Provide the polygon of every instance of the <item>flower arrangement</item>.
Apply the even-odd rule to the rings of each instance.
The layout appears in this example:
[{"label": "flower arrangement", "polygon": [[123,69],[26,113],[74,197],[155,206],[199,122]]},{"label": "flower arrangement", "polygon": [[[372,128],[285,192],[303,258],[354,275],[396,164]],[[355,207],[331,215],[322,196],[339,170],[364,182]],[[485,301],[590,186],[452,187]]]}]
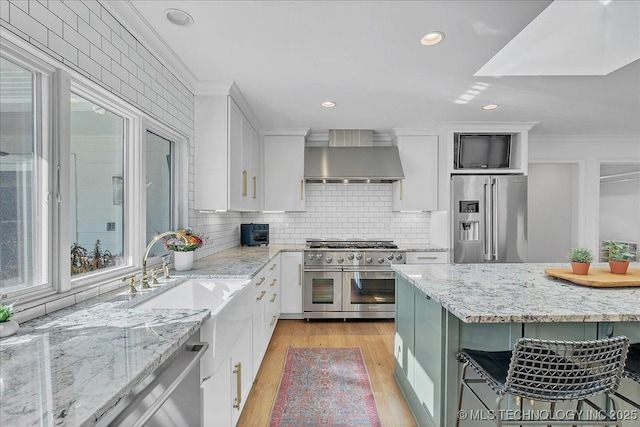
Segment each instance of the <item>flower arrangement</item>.
[{"label": "flower arrangement", "polygon": [[0,323],[7,322],[12,315],[13,313],[13,309],[12,305],[6,306],[2,304],[0,304]]},{"label": "flower arrangement", "polygon": [[204,245],[205,239],[191,230],[188,229],[181,228],[175,231],[175,235],[164,237],[164,247],[168,250],[176,252],[188,252],[196,250]]}]

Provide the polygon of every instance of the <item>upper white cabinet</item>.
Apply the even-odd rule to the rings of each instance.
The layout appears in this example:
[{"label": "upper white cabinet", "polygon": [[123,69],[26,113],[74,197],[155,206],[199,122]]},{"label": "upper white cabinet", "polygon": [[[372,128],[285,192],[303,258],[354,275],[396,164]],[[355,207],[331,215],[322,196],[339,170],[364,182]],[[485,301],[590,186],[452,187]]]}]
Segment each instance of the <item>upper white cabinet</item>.
[{"label": "upper white cabinet", "polygon": [[438,209],[438,136],[432,135],[413,135],[409,136],[399,135],[396,139],[405,178],[393,183],[393,211],[434,211]]},{"label": "upper white cabinet", "polygon": [[211,210],[256,211],[261,209],[261,167],[259,141],[259,135],[233,98],[229,95],[195,96],[195,195],[194,208],[200,210]]},{"label": "upper white cabinet", "polygon": [[264,135],[264,211],[305,211],[304,154],[306,133],[298,135]]}]

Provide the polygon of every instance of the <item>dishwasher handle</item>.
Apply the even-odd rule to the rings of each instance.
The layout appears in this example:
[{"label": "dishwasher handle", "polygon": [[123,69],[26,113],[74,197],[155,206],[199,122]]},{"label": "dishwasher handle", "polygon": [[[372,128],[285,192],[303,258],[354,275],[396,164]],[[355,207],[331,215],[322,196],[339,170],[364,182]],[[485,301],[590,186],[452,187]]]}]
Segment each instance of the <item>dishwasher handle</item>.
[{"label": "dishwasher handle", "polygon": [[194,344],[189,351],[195,353],[192,357],[192,359],[184,369],[159,397],[131,427],[143,427],[156,413],[169,398],[177,388],[194,368],[198,367],[201,359],[209,347],[209,343],[205,342],[200,342]]}]

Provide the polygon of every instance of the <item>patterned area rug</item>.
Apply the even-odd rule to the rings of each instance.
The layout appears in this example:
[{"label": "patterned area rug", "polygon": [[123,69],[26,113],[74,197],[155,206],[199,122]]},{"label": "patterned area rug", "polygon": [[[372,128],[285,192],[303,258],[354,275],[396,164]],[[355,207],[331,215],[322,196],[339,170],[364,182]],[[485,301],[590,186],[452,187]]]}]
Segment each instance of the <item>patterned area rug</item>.
[{"label": "patterned area rug", "polygon": [[369,379],[360,348],[290,348],[287,353],[282,377],[271,414],[269,427],[338,426],[380,427],[381,425]]}]

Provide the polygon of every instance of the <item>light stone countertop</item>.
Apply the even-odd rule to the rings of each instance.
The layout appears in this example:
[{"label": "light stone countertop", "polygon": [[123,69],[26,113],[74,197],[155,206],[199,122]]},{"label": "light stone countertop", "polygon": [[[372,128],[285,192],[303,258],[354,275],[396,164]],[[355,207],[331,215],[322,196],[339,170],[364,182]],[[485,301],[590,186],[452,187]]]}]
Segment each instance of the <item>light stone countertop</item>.
[{"label": "light stone countertop", "polygon": [[[511,323],[574,322],[607,322],[640,321],[640,287],[612,288],[595,288],[578,285],[558,279],[544,277],[545,268],[569,267],[567,263],[557,264],[514,263],[510,264],[442,264],[392,265],[393,269],[417,288],[464,322],[469,323]],[[592,267],[607,267],[606,263],[592,265]],[[631,263],[631,267],[640,267],[640,263]]]},{"label": "light stone countertop", "polygon": [[0,339],[0,426],[93,426],[125,396],[185,343],[211,317],[210,310],[170,310],[136,309],[135,304],[152,297],[158,292],[177,286],[191,277],[241,279],[250,279],[280,251],[302,250],[304,246],[288,245],[271,245],[266,247],[237,247],[197,260],[192,271],[185,272],[171,272],[172,279],[161,287],[147,294],[139,294],[129,301],[112,301],[117,294],[126,291],[126,287],[21,324],[16,335]]}]

